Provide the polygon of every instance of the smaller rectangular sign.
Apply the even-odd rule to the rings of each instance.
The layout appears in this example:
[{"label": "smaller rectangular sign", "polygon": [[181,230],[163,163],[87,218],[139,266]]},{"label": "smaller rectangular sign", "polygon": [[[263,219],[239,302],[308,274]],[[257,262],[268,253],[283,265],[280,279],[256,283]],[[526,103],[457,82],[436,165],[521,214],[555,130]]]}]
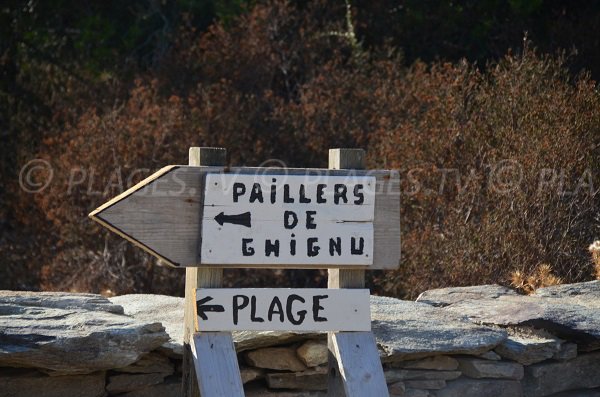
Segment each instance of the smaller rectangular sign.
[{"label": "smaller rectangular sign", "polygon": [[368,289],[291,289],[285,288],[263,289],[248,288],[250,289],[197,289],[196,294],[196,312],[199,331],[239,331],[244,330],[261,331],[265,330],[286,331],[371,331],[370,310],[370,294]]}]

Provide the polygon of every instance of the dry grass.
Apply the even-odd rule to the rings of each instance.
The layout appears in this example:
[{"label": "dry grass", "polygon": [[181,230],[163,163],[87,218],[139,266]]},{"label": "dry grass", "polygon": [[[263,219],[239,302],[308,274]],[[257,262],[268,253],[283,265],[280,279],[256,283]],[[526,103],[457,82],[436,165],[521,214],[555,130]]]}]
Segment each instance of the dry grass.
[{"label": "dry grass", "polygon": [[597,240],[589,246],[589,250],[592,256],[592,260],[594,265],[594,270],[596,279],[600,280],[600,240]]},{"label": "dry grass", "polygon": [[547,264],[541,264],[532,273],[527,274],[519,270],[512,272],[511,277],[511,285],[518,290],[526,294],[531,294],[540,288],[561,284],[562,282],[561,278],[553,274],[553,271],[551,266]]}]

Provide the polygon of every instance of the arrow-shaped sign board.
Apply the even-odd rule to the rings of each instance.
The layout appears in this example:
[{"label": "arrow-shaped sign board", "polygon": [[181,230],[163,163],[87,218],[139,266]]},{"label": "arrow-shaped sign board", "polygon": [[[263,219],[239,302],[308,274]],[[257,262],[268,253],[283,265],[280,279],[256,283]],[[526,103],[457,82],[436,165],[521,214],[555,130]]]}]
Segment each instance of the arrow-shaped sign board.
[{"label": "arrow-shaped sign board", "polygon": [[289,289],[285,288],[265,289],[251,289],[197,289],[196,294],[196,311],[199,331],[237,331],[246,330],[259,331],[263,330],[302,331],[370,331],[370,298],[368,289]]},{"label": "arrow-shaped sign board", "polygon": [[308,169],[241,168],[170,166],[161,170],[92,212],[90,217],[173,266],[187,266],[299,268],[325,268],[352,267],[376,269],[397,269],[400,257],[399,174],[389,171],[371,171]]}]

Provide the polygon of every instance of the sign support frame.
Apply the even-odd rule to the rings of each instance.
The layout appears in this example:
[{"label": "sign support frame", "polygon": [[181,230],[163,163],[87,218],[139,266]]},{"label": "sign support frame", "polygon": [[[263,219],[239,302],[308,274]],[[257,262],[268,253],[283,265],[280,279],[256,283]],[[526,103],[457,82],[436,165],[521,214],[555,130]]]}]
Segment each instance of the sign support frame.
[{"label": "sign support frame", "polygon": [[[382,396],[390,396],[386,383],[373,332],[341,332],[335,333],[329,332],[328,337],[328,397],[358,397],[367,395]],[[365,169],[365,151],[361,149],[329,149],[329,169]],[[365,288],[365,269],[328,269],[328,288]]]},{"label": "sign support frame", "polygon": [[[182,397],[204,397],[221,396],[244,397],[243,386],[231,332],[199,332],[196,328],[196,288],[215,288],[222,287],[223,281],[223,268],[193,267],[186,267],[184,322],[184,348],[182,386]],[[200,147],[189,147],[189,166],[226,166],[226,149],[222,148]]]},{"label": "sign support frame", "polygon": [[[231,332],[199,332],[196,326],[196,288],[222,288],[223,268],[187,267],[186,272],[184,330],[184,348],[182,394],[185,397],[231,397],[244,397],[244,391]],[[329,360],[328,383],[328,396],[341,397],[359,397],[367,395],[388,396],[389,395],[373,332],[329,332],[328,337]],[[365,152],[361,149],[329,149],[329,169],[365,169]],[[328,269],[328,288],[365,288],[365,269]],[[211,148],[191,147],[189,151],[189,164],[195,166],[224,166],[226,161],[226,150],[221,148]]]}]

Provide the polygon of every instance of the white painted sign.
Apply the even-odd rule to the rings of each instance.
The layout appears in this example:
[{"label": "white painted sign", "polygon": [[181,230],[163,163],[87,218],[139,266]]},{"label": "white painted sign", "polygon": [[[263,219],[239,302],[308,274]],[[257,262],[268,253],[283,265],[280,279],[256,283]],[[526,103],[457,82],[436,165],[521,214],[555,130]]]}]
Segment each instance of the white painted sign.
[{"label": "white painted sign", "polygon": [[334,264],[368,266],[373,263],[373,231],[376,178],[367,176],[279,175],[252,175],[208,174],[206,178],[202,225],[201,264],[223,264],[290,265],[330,265]]},{"label": "white painted sign", "polygon": [[268,289],[251,289],[197,289],[196,294],[196,311],[199,331],[273,330],[280,331],[371,331],[369,289],[288,289],[284,288]]}]

